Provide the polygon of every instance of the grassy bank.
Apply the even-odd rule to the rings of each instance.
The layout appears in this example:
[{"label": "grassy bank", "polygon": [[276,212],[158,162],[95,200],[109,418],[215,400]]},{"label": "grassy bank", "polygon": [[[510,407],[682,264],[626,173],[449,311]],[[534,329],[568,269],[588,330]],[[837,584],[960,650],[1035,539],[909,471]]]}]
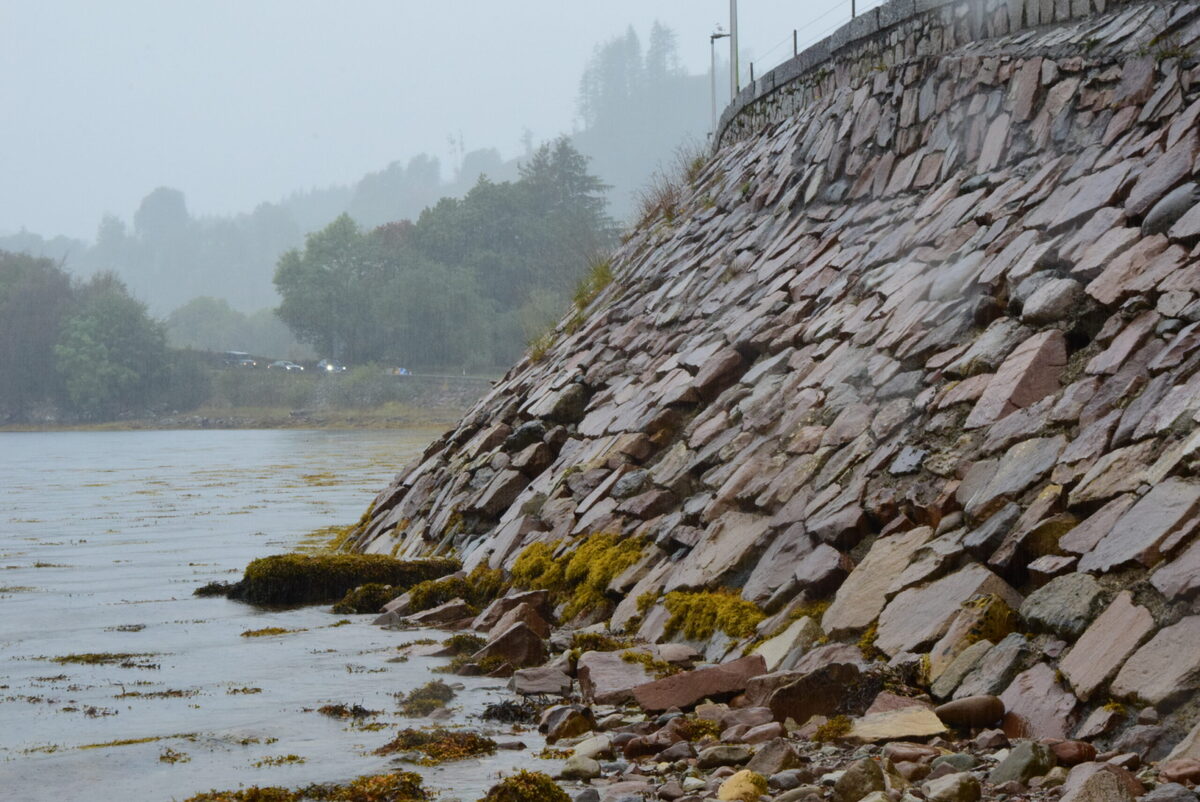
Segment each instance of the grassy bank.
[{"label": "grassy bank", "polygon": [[113,431],[163,429],[240,429],[289,428],[372,429],[433,427],[443,428],[452,424],[491,386],[489,377],[443,376],[391,376],[376,368],[362,367],[341,375],[301,374],[262,370],[231,369],[213,370],[204,399],[194,407],[156,412],[132,412],[112,420],[88,421],[49,415],[39,419],[0,425],[0,431]]},{"label": "grassy bank", "polygon": [[0,432],[47,431],[128,431],[174,429],[364,429],[422,428],[443,429],[457,422],[466,410],[466,406],[427,407],[392,402],[366,409],[297,410],[287,407],[254,406],[240,407],[205,406],[187,413],[91,423],[27,423],[0,425]]}]

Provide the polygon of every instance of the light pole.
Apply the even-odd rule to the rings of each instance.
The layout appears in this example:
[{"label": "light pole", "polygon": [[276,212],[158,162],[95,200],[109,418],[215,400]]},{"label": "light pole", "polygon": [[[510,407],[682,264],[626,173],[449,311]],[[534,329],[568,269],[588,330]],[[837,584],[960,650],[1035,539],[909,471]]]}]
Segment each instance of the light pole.
[{"label": "light pole", "polygon": [[730,0],[730,45],[731,99],[735,97],[740,89],[739,73],[737,0]]},{"label": "light pole", "polygon": [[710,35],[710,71],[711,93],[712,119],[711,131],[715,133],[717,125],[716,79],[715,42],[720,39],[730,37],[728,33],[720,32],[718,27],[718,31]]}]

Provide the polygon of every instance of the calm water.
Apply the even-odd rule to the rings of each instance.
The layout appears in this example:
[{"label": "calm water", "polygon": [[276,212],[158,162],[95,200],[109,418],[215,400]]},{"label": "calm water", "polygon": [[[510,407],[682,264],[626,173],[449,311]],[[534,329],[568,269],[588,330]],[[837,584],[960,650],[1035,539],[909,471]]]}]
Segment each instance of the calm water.
[{"label": "calm water", "polygon": [[[245,431],[0,434],[0,799],[9,800],[121,799],[125,801],[181,799],[208,788],[337,781],[390,768],[389,758],[371,755],[400,726],[420,726],[424,720],[398,717],[393,694],[426,683],[437,660],[422,657],[395,663],[396,646],[430,633],[383,632],[356,615],[352,625],[330,626],[342,618],[321,607],[266,612],[231,600],[193,598],[192,589],[213,579],[230,580],[254,557],[293,550],[307,533],[324,526],[353,522],[399,466],[420,451],[433,435],[431,431],[376,432]],[[522,753],[502,751],[492,758],[417,770],[446,795],[473,801],[501,771],[529,761]],[[472,715],[502,695],[496,680],[451,678],[464,683],[450,724],[488,729]],[[332,702],[383,710],[381,730],[368,731],[311,711]],[[57,664],[49,658],[87,652],[137,653],[132,666]],[[241,638],[242,631],[271,626],[304,631],[264,638]],[[292,754],[304,760],[275,766],[254,764]],[[122,745],[94,746],[134,738],[156,740]],[[520,733],[527,745],[540,746],[535,733]]]}]

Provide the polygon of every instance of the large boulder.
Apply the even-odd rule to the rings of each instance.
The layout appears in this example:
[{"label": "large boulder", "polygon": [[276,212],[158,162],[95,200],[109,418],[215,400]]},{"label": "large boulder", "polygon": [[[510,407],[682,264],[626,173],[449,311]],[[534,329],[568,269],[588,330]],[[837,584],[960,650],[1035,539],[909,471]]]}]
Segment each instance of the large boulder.
[{"label": "large boulder", "polygon": [[642,664],[625,660],[620,652],[608,652],[588,651],[579,656],[576,671],[582,697],[589,702],[597,704],[623,704],[633,700],[633,689],[654,679]]},{"label": "large boulder", "polygon": [[495,637],[517,623],[524,623],[540,637],[544,639],[550,637],[550,626],[531,604],[522,602],[503,614],[488,632],[488,637]]},{"label": "large boulder", "polygon": [[894,597],[879,617],[876,646],[890,656],[906,651],[916,651],[922,646],[934,642],[945,633],[965,602],[979,595],[994,594],[1014,609],[1020,606],[1023,598],[1002,579],[982,565],[972,564],[920,588],[909,588]]},{"label": "large boulder", "polygon": [[855,665],[847,663],[834,663],[801,675],[787,683],[771,691],[765,702],[777,721],[784,722],[789,718],[801,725],[814,715],[862,714],[869,705],[882,685],[882,679],[876,674],[862,671]]},{"label": "large boulder", "polygon": [[510,679],[508,685],[509,689],[521,695],[551,695],[566,696],[570,694],[572,686],[572,679],[560,669],[550,666],[541,666],[517,670]]},{"label": "large boulder", "polygon": [[982,790],[979,781],[970,773],[965,771],[943,775],[925,783],[922,788],[925,799],[929,802],[976,802],[982,797]]},{"label": "large boulder", "polygon": [[547,743],[552,744],[561,739],[574,737],[582,735],[595,729],[596,723],[591,708],[579,705],[557,705],[548,708],[542,712],[538,727],[539,732],[545,735]]},{"label": "large boulder", "polygon": [[533,608],[544,620],[551,621],[551,613],[548,590],[535,590],[507,595],[492,602],[472,621],[471,628],[477,631],[489,632],[506,613],[522,604],[526,604]]},{"label": "large boulder", "polygon": [[471,657],[472,661],[478,663],[488,658],[499,658],[515,668],[539,665],[545,662],[547,655],[546,643],[536,632],[523,622],[518,622],[491,638],[486,645]]},{"label": "large boulder", "polygon": [[748,680],[752,677],[766,673],[765,661],[761,655],[754,654],[725,664],[688,671],[634,687],[632,692],[635,700],[643,709],[653,712],[665,710],[673,707],[687,708],[706,698],[728,697],[745,690]]},{"label": "large boulder", "polygon": [[1020,606],[1020,616],[1040,631],[1049,631],[1061,637],[1073,640],[1079,636],[1103,608],[1107,600],[1107,593],[1095,578],[1085,573],[1073,573],[1052,579],[1047,584],[1030,594]]},{"label": "large boulder", "polygon": [[1006,710],[1002,727],[1010,738],[1068,738],[1077,722],[1078,699],[1062,685],[1055,670],[1045,663],[1039,663],[1018,675],[1000,697]]}]

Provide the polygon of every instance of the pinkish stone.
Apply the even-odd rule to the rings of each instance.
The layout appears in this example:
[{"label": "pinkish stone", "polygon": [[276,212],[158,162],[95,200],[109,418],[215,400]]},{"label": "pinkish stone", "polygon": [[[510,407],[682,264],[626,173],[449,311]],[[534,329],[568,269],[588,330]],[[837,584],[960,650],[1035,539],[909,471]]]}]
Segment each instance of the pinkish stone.
[{"label": "pinkish stone", "polygon": [[1061,686],[1053,669],[1045,663],[1039,663],[1032,668],[1018,675],[1000,697],[1007,711],[1004,718],[1003,729],[1010,738],[1055,738],[1066,739],[1074,726],[1078,701],[1072,693]]},{"label": "pinkish stone", "polygon": [[1023,342],[1003,362],[968,417],[965,427],[977,428],[991,424],[1014,411],[1030,405],[1059,390],[1059,379],[1067,359],[1065,338],[1061,331],[1054,329],[1034,335]]},{"label": "pinkish stone", "polygon": [[1128,591],[1122,591],[1114,600],[1090,625],[1060,663],[1060,669],[1080,699],[1086,701],[1112,677],[1126,659],[1154,630],[1153,618],[1147,609],[1133,603],[1132,596]]},{"label": "pinkish stone", "polygon": [[752,655],[731,662],[711,667],[697,669],[636,686],[632,690],[633,697],[642,708],[649,711],[662,711],[674,707],[684,708],[693,705],[707,697],[727,696],[744,691],[750,678],[766,673],[765,662],[761,655]]}]

